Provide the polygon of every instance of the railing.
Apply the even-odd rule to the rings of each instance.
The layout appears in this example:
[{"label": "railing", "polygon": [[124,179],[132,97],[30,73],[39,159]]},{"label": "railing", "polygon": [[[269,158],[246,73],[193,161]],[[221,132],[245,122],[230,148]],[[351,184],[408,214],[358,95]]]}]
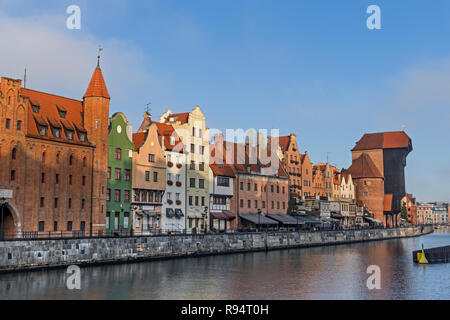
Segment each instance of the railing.
[{"label": "railing", "polygon": [[285,226],[266,228],[248,228],[236,230],[229,230],[223,231],[215,230],[211,230],[207,232],[184,229],[151,230],[145,231],[118,231],[107,233],[101,231],[91,234],[86,231],[70,231],[48,232],[38,232],[34,231],[11,234],[0,234],[0,241],[16,241],[39,240],[83,239],[94,238],[119,238],[142,237],[158,237],[186,235],[199,236],[223,234],[270,232],[321,232],[326,231],[333,232],[368,230],[379,230],[398,229],[422,226],[435,226],[432,224],[427,225],[401,226],[394,228],[352,226],[354,227],[330,226],[319,225],[321,226],[301,225]]}]

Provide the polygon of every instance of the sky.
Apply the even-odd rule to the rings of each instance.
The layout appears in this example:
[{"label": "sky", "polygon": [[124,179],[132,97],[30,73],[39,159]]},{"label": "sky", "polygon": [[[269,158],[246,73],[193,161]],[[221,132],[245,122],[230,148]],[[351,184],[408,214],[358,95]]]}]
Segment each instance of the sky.
[{"label": "sky", "polygon": [[[28,88],[81,100],[97,62],[98,47],[103,46],[101,65],[111,98],[111,114],[122,110],[136,131],[139,126],[147,103],[151,102],[151,114],[155,120],[167,109],[177,112],[188,112],[198,104],[205,114],[208,127],[223,130],[231,128],[279,129],[282,136],[295,132],[301,153],[307,151],[314,163],[328,161],[339,168],[348,168],[351,164],[351,150],[364,133],[405,130],[412,139],[414,151],[407,158],[406,177],[407,192],[415,195],[418,201],[450,201],[450,40],[450,0],[423,1],[305,0],[231,0],[149,0],[145,1],[89,0],[0,0],[0,76],[22,78],[26,67]],[[369,5],[379,5],[381,12],[381,30],[368,30],[366,22],[370,15],[366,11]],[[66,11],[71,4],[81,8],[81,29],[69,30],[65,23],[70,15]]]}]

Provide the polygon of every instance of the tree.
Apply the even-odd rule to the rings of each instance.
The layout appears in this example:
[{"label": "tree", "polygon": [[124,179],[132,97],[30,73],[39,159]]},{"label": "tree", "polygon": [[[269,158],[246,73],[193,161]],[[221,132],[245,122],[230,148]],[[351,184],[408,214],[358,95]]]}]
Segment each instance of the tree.
[{"label": "tree", "polygon": [[406,221],[408,221],[407,211],[406,207],[406,203],[404,202],[403,202],[401,212],[401,218],[405,220]]}]

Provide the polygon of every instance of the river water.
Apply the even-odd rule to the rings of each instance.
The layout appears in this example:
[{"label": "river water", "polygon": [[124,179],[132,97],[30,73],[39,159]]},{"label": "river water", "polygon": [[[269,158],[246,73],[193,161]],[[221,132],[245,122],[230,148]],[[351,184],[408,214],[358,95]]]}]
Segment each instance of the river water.
[{"label": "river water", "polygon": [[[67,277],[66,270],[54,270],[0,275],[0,299],[213,299],[405,299],[450,299],[450,264],[420,265],[412,263],[412,251],[420,248],[423,242],[426,248],[450,245],[450,231],[441,230],[432,234],[416,238],[412,238],[312,248],[250,253],[159,261],[130,264],[81,268],[81,290],[69,290],[66,286]],[[366,272],[369,265],[378,265],[381,271],[381,290],[368,290],[366,283],[369,276]]]}]

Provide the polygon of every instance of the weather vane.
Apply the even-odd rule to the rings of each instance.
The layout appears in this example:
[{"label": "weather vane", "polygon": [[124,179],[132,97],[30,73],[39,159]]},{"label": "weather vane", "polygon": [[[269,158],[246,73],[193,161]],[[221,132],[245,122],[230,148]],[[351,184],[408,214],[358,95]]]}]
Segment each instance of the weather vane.
[{"label": "weather vane", "polygon": [[104,49],[100,46],[99,45],[98,54],[98,67],[100,67],[100,54],[103,50]]},{"label": "weather vane", "polygon": [[150,107],[152,103],[150,102],[145,105],[145,109],[146,113],[150,113]]}]

